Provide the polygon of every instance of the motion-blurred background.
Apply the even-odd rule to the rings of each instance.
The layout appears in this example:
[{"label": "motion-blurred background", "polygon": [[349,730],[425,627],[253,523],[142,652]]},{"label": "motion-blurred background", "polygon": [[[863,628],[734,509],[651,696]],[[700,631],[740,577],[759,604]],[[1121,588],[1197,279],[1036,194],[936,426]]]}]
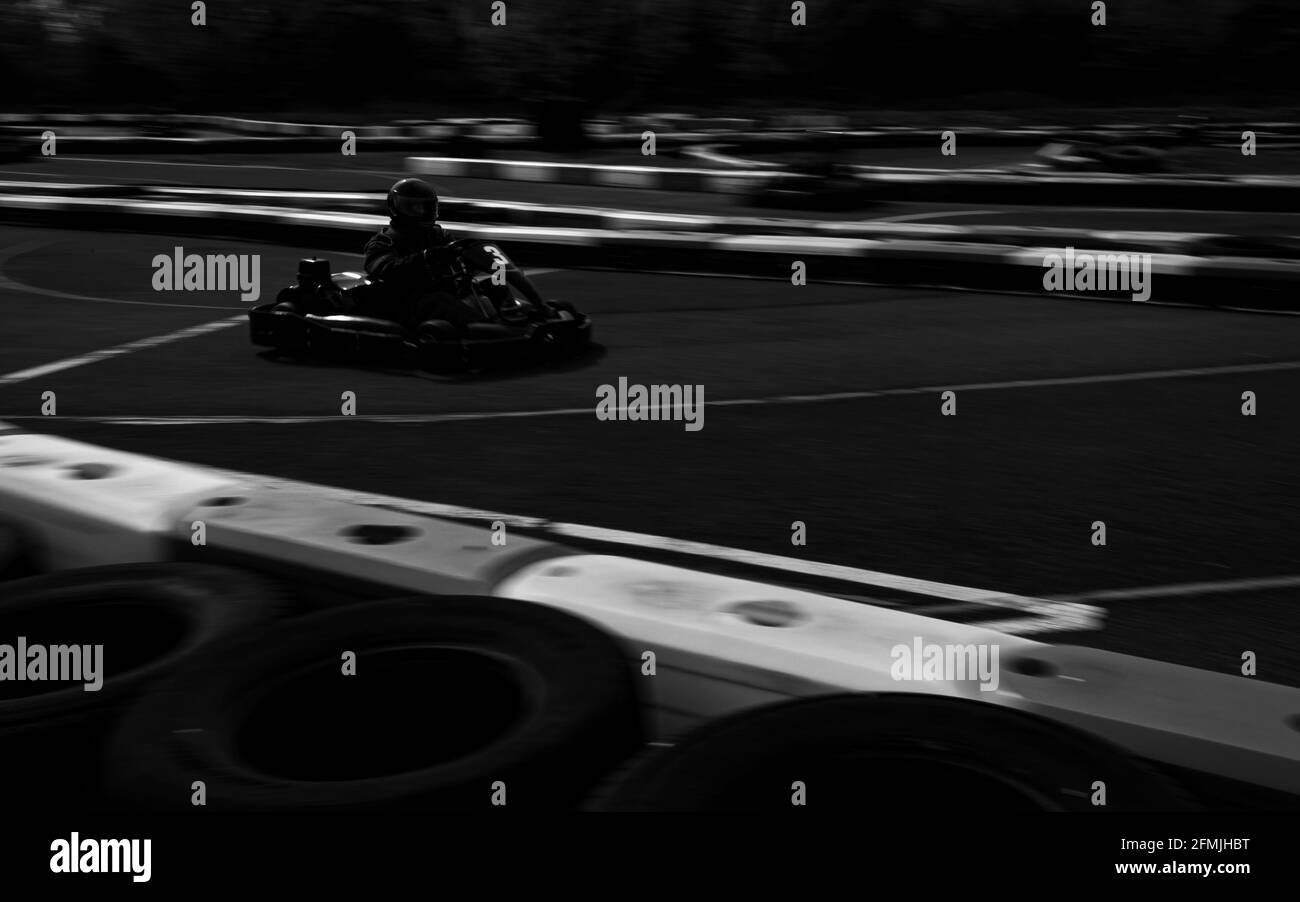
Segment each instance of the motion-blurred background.
[{"label": "motion-blurred background", "polygon": [[783,0],[635,0],[606,4],[574,0],[520,0],[505,3],[505,27],[491,25],[491,4],[418,0],[223,0],[207,4],[207,26],[192,26],[190,4],[137,0],[10,0],[0,16],[0,103],[15,108],[108,106],[114,109],[164,109],[175,112],[248,112],[281,108],[372,113],[468,110],[467,115],[519,115],[523,104],[572,101],[604,114],[676,105],[739,113],[779,106],[849,109],[904,107],[1015,109],[1057,104],[1076,106],[1175,104],[1261,106],[1293,100],[1299,79],[1293,53],[1300,41],[1300,18],[1287,0],[1158,0],[1106,4],[1107,26],[1091,27],[1091,5],[1073,0],[878,0],[816,0],[807,4],[806,26],[790,27],[791,5]]}]

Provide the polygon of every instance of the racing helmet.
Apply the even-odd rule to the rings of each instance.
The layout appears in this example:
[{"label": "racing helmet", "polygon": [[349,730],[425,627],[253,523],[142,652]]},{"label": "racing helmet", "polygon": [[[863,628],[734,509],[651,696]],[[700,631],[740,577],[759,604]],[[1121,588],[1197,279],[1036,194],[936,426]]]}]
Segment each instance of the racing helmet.
[{"label": "racing helmet", "polygon": [[387,208],[392,219],[398,224],[423,228],[431,228],[437,224],[439,200],[437,192],[431,185],[417,178],[404,178],[393,185],[387,194]]}]

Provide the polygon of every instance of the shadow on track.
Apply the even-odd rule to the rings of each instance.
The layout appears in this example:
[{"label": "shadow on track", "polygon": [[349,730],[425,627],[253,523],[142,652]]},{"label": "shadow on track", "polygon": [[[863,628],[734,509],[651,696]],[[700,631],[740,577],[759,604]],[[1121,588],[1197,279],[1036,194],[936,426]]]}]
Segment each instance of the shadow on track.
[{"label": "shadow on track", "polygon": [[273,348],[259,352],[255,356],[265,361],[280,365],[335,370],[342,369],[384,374],[444,384],[475,383],[523,379],[542,373],[560,373],[577,371],[597,365],[608,353],[605,346],[593,342],[586,350],[570,358],[551,361],[520,361],[497,364],[492,367],[441,373],[412,368],[393,367],[357,360],[334,360],[317,357],[295,356]]}]

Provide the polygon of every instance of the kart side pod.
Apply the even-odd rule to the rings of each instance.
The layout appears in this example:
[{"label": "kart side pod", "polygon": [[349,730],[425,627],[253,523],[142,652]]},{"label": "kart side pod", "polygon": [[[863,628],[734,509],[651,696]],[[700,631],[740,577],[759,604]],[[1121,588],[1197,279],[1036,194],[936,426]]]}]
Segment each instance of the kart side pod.
[{"label": "kart side pod", "polygon": [[301,259],[298,266],[297,278],[299,287],[312,288],[323,285],[328,286],[332,280],[329,260],[314,258]]}]

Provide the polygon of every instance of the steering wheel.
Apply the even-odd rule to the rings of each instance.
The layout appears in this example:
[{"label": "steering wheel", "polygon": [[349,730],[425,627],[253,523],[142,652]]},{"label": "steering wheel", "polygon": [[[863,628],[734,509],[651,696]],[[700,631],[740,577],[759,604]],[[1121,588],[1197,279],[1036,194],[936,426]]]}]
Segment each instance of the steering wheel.
[{"label": "steering wheel", "polygon": [[[437,254],[429,256],[438,258],[439,264],[436,269],[446,271],[442,273],[434,272],[435,275],[443,274],[452,276],[458,279],[473,275],[472,270],[476,271],[482,267],[467,265],[466,254],[482,243],[479,238],[462,238],[453,241],[439,248]],[[433,262],[429,257],[425,257],[431,271],[435,269]]]}]

